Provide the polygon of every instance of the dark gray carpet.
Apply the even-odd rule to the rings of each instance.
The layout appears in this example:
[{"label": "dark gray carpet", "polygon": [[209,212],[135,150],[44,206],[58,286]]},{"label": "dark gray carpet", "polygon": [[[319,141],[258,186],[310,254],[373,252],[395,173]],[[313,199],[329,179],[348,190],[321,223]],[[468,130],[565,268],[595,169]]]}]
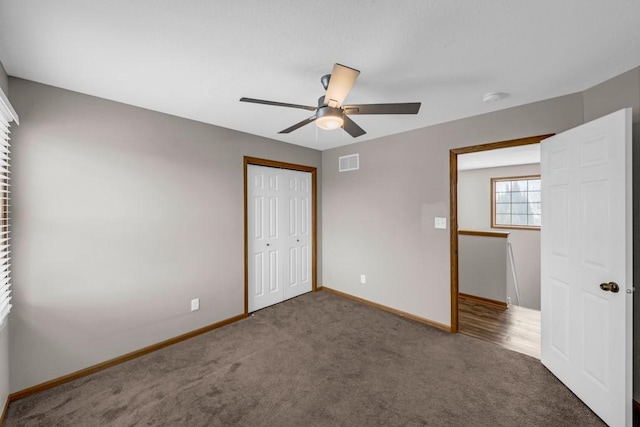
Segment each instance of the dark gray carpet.
[{"label": "dark gray carpet", "polygon": [[462,335],[452,335],[325,292],[302,296],[263,310],[244,320],[106,370],[10,404],[6,426],[377,426],[603,426],[602,422],[535,359]]}]

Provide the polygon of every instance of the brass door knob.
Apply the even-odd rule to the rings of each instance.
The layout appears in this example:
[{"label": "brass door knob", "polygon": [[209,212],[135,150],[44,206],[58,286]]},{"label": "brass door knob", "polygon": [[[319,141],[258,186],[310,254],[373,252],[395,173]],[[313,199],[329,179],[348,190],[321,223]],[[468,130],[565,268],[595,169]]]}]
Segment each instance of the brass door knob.
[{"label": "brass door knob", "polygon": [[619,292],[619,285],[614,282],[610,282],[608,283],[604,283],[600,284],[600,288],[604,291],[609,291],[613,293],[615,293]]}]

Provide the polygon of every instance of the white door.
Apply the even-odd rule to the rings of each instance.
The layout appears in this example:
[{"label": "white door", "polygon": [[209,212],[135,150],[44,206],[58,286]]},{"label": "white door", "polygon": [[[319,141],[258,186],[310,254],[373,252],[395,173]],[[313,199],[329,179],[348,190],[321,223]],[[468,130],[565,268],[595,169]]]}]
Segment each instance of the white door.
[{"label": "white door", "polygon": [[[541,256],[542,363],[611,427],[632,426],[632,243],[631,152],[631,109],[625,109],[542,141],[541,146],[542,211]],[[620,291],[612,293],[610,282],[618,285]]]},{"label": "white door", "polygon": [[260,166],[248,165],[248,218],[249,290],[249,312],[275,304],[282,301],[283,289],[283,281],[281,261],[284,252],[281,246],[282,225],[281,206],[282,202],[281,197],[282,178],[278,174],[278,169]]},{"label": "white door", "polygon": [[312,290],[311,271],[311,173],[254,165],[249,165],[247,170],[248,226],[248,308],[250,312],[275,304]]},{"label": "white door", "polygon": [[311,291],[312,287],[311,274],[311,207],[312,203],[311,196],[311,177],[309,173],[294,171],[286,171],[286,177],[288,184],[287,198],[288,208],[287,258],[285,265],[284,299],[288,299]]}]

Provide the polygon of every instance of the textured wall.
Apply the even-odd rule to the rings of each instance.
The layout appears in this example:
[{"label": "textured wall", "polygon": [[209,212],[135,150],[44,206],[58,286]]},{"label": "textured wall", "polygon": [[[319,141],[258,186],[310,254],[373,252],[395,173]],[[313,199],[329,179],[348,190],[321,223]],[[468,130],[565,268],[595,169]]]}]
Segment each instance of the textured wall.
[{"label": "textured wall", "polygon": [[[449,230],[433,229],[433,217],[438,216],[449,217],[449,150],[453,148],[557,132],[577,126],[583,122],[582,94],[575,94],[434,126],[392,136],[329,150],[323,152],[323,241],[324,285],[378,303],[450,326],[450,281]],[[338,156],[360,152],[360,171],[338,173]],[[367,274],[367,285],[360,284],[360,274]]]},{"label": "textured wall", "polygon": [[[13,223],[15,304],[10,327],[11,391],[17,391],[242,313],[244,306],[243,155],[320,167],[320,152],[22,80],[10,78],[11,95],[22,122],[13,135]],[[200,297],[200,311],[190,312],[190,298]]]}]

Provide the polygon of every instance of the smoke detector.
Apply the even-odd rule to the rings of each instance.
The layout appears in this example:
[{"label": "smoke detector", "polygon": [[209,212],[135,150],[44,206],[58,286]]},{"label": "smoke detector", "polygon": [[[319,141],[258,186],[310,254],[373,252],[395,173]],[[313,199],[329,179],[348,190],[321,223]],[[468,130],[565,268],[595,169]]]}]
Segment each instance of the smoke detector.
[{"label": "smoke detector", "polygon": [[491,103],[496,102],[509,96],[505,93],[501,92],[489,92],[483,95],[483,102],[486,103]]}]

